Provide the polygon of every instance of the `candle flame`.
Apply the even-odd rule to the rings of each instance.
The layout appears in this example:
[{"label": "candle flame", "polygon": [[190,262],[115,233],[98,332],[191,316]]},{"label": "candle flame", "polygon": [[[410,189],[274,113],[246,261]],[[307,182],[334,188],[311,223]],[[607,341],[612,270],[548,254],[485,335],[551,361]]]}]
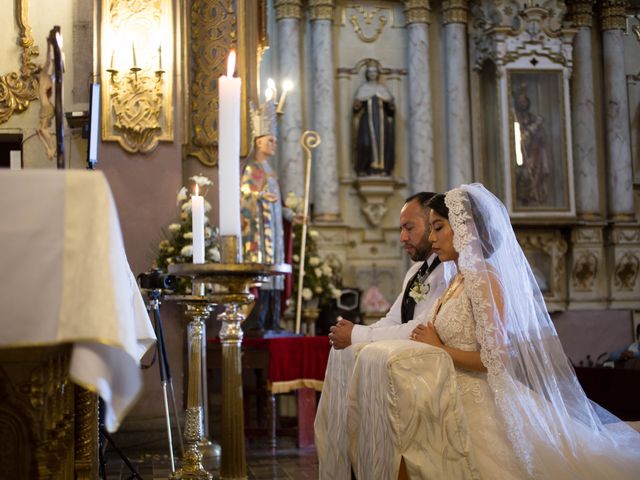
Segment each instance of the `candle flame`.
[{"label": "candle flame", "polygon": [[270,77],[267,81],[267,87],[275,91],[276,87],[274,80],[271,78]]},{"label": "candle flame", "polygon": [[273,99],[273,89],[269,87],[265,90],[265,99],[267,102]]},{"label": "candle flame", "polygon": [[235,50],[231,50],[229,53],[227,65],[227,75],[228,77],[232,77],[234,73],[235,69],[236,58],[236,54]]},{"label": "candle flame", "polygon": [[288,92],[289,91],[293,89],[293,83],[292,81],[287,79],[283,83],[283,90]]}]

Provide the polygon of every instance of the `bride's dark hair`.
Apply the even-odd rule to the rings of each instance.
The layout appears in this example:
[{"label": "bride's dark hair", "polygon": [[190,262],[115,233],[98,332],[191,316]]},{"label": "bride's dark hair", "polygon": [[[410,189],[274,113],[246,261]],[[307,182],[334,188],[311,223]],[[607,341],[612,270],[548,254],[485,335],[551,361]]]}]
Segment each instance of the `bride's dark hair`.
[{"label": "bride's dark hair", "polygon": [[[500,243],[500,235],[486,223],[486,220],[476,206],[473,199],[469,197],[470,213],[473,220],[482,245],[482,251],[485,258],[490,258]],[[440,216],[449,220],[449,209],[445,202],[446,194],[436,194],[428,201],[427,206],[436,212]]]}]

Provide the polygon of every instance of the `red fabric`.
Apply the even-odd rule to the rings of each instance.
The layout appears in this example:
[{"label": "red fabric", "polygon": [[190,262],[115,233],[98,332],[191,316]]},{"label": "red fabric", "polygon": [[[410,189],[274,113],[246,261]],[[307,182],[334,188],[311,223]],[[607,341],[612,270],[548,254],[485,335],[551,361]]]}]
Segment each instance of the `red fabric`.
[{"label": "red fabric", "polygon": [[[323,381],[327,365],[330,348],[328,337],[323,336],[315,337],[286,337],[266,339],[260,338],[244,338],[242,344],[242,349],[268,349],[270,354],[269,369],[269,379],[270,383],[307,379]],[[219,342],[218,337],[211,342]]]}]

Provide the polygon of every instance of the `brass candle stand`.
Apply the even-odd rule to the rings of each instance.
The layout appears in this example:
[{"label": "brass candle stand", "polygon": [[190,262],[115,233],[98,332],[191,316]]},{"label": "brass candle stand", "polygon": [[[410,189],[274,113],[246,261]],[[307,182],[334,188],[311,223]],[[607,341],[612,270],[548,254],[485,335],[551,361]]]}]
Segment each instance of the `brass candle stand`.
[{"label": "brass candle stand", "polygon": [[222,447],[220,479],[247,479],[245,447],[242,388],[241,346],[243,335],[241,324],[244,319],[240,306],[250,303],[254,299],[248,288],[261,284],[269,276],[291,273],[291,266],[287,264],[269,265],[239,262],[240,256],[236,236],[224,236],[223,240],[222,263],[190,264],[169,265],[169,273],[192,278],[194,287],[193,292],[200,293],[200,284],[212,284],[213,290],[205,295],[174,295],[165,297],[185,305],[187,315],[191,317],[188,327],[189,345],[188,390],[184,434],[185,451],[182,467],[171,477],[175,479],[209,479],[213,476],[203,468],[201,445],[207,442],[203,421],[207,394],[206,377],[203,377],[203,359],[205,355],[204,321],[215,305],[224,305],[225,311],[219,317],[222,323],[219,335],[222,348]]}]

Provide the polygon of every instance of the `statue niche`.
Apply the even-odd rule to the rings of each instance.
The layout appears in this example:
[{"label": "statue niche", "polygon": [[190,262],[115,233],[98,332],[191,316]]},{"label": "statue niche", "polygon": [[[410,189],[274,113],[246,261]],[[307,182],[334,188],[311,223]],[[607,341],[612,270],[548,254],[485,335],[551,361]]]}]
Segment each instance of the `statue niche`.
[{"label": "statue niche", "polygon": [[387,87],[379,81],[380,69],[376,61],[367,61],[365,75],[365,81],[356,91],[353,105],[354,137],[354,167],[358,176],[369,176],[374,175],[391,176],[394,167],[395,159],[395,108],[394,99]]}]

